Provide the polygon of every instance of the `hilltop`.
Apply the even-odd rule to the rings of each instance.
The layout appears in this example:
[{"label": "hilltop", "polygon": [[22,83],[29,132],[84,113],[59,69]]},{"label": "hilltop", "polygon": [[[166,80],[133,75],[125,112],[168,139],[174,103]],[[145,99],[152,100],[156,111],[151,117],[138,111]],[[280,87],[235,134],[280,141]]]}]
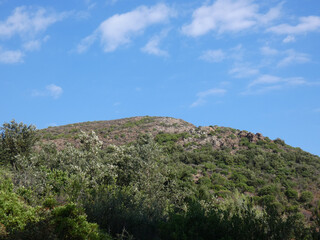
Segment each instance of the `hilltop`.
[{"label": "hilltop", "polygon": [[94,131],[106,147],[110,144],[120,145],[127,144],[136,140],[140,136],[144,134],[149,134],[156,138],[161,142],[169,141],[173,141],[182,146],[187,150],[198,148],[205,145],[210,145],[215,149],[224,149],[228,148],[233,150],[232,152],[248,147],[252,147],[256,144],[270,143],[270,149],[275,148],[279,146],[271,143],[280,143],[282,150],[286,147],[284,143],[280,138],[273,141],[259,133],[253,133],[243,130],[226,127],[221,127],[216,125],[212,126],[196,126],[183,120],[169,117],[152,117],[146,116],[144,117],[136,117],[105,121],[98,121],[78,123],[61,126],[51,127],[40,130],[39,133],[44,142],[52,142],[61,147],[67,142],[71,142],[77,144],[77,136],[81,131],[88,132]]}]

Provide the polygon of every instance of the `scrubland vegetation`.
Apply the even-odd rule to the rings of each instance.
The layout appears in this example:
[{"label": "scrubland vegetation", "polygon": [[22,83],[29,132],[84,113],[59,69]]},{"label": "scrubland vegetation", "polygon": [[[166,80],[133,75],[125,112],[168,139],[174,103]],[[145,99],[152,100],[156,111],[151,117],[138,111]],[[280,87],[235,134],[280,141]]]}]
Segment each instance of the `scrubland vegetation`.
[{"label": "scrubland vegetation", "polygon": [[[267,138],[253,141],[246,137],[240,137],[234,129],[213,127],[207,135],[201,132],[196,139],[191,132],[142,134],[134,141],[121,145],[104,145],[95,132],[85,132],[73,129],[78,145],[67,143],[63,148],[59,148],[53,143],[46,143],[34,127],[13,121],[5,124],[1,127],[0,150],[0,239],[142,239],[194,240],[217,239],[225,240],[238,239],[282,239],[320,239],[320,208],[319,201],[320,171],[320,157],[289,146],[281,138],[273,141]],[[197,142],[211,136],[227,138],[232,142],[239,137],[239,142],[239,146],[215,148],[210,144],[199,144]],[[149,119],[123,124],[122,129],[140,127],[153,122]],[[185,139],[189,140],[181,144]]]}]

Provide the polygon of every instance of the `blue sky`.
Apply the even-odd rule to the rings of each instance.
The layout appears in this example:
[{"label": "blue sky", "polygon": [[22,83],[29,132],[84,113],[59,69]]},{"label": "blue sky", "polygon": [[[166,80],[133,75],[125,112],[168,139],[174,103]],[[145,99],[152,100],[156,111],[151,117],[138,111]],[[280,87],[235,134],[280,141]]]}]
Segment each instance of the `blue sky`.
[{"label": "blue sky", "polygon": [[169,116],[183,119],[197,125],[221,125],[260,133],[273,139],[280,137],[290,144],[320,156],[320,2],[316,0],[265,1],[235,0],[198,1],[108,0],[28,1],[0,0],[0,124],[15,119],[41,128],[84,121],[107,120],[136,116]]}]

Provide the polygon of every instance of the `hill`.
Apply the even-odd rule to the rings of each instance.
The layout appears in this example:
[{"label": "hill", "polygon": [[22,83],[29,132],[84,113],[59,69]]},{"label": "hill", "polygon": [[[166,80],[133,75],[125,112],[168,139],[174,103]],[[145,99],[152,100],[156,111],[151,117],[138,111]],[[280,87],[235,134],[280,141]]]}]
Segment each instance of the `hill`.
[{"label": "hill", "polygon": [[[39,135],[44,143],[54,143],[59,149],[63,148],[67,142],[79,147],[80,142],[78,136],[81,131],[88,132],[94,131],[103,143],[103,149],[111,144],[118,145],[125,145],[135,142],[141,136],[145,134],[151,135],[158,144],[166,148],[176,148],[171,153],[184,151],[190,155],[195,152],[200,152],[204,155],[211,155],[205,151],[227,154],[231,158],[236,158],[244,156],[247,167],[253,167],[253,170],[258,170],[264,173],[269,172],[274,174],[275,178],[277,174],[288,176],[302,189],[308,189],[312,191],[318,201],[320,183],[318,178],[320,169],[320,158],[304,151],[299,148],[293,148],[280,139],[271,140],[260,133],[252,133],[244,130],[240,130],[227,127],[211,126],[198,127],[183,120],[167,117],[153,117],[145,116],[106,121],[85,122],[60,126],[39,130]],[[186,163],[195,164],[202,164],[207,161],[201,158],[198,160],[191,159]],[[304,181],[299,183],[300,177],[306,180],[309,176],[308,185],[302,186]],[[283,169],[294,166],[296,166],[287,173]],[[258,162],[259,157],[265,158],[262,161]],[[245,155],[252,155],[251,157]]]},{"label": "hill", "polygon": [[[215,149],[224,149],[229,148],[235,151],[248,147],[250,143],[257,144],[267,141],[271,143],[275,142],[280,143],[282,149],[286,149],[283,141],[279,139],[272,141],[268,138],[265,138],[260,132],[256,134],[227,127],[212,126],[202,127],[197,127],[183,120],[167,117],[147,117],[135,117],[116,120],[88,122],[72,124],[61,126],[51,127],[39,131],[40,135],[44,142],[53,142],[62,148],[65,142],[72,142],[76,144],[77,135],[82,131],[89,132],[93,131],[98,135],[100,140],[103,141],[104,146],[111,144],[120,145],[127,144],[136,140],[140,135],[149,134],[161,141],[173,141],[182,146],[187,150],[210,144]],[[160,140],[161,137],[165,139]]]},{"label": "hill", "polygon": [[[26,207],[35,219],[31,220],[20,213],[26,223],[32,222],[37,225],[25,225],[21,219],[19,224],[8,220],[3,231],[10,236],[24,235],[24,240],[31,231],[41,231],[41,226],[51,230],[50,234],[56,237],[62,235],[60,223],[62,215],[66,217],[65,221],[76,221],[72,229],[80,224],[93,227],[85,219],[97,225],[100,230],[115,239],[309,239],[318,239],[320,222],[319,202],[320,196],[320,158],[297,148],[293,148],[280,139],[271,140],[260,133],[252,133],[242,130],[216,126],[198,127],[183,120],[166,117],[152,117],[146,116],[107,121],[85,122],[49,128],[35,131],[32,127],[17,123],[5,124],[2,130],[1,151],[2,175],[1,179],[10,185],[0,185],[0,189],[8,194],[18,206],[10,210]],[[49,209],[48,215],[42,216],[36,211],[39,207]],[[37,138],[41,139],[34,147],[33,143]],[[83,220],[75,220],[76,215]],[[69,208],[69,215],[64,212]],[[56,211],[62,211],[60,216]]]},{"label": "hill", "polygon": [[[213,183],[208,187],[216,193],[229,191],[231,187],[225,187],[229,184],[240,191],[259,196],[258,186],[273,184],[274,190],[284,194],[292,190],[297,200],[299,194],[307,190],[313,193],[312,205],[316,204],[320,197],[320,158],[304,151],[299,148],[293,148],[280,139],[271,140],[260,133],[252,133],[244,130],[240,130],[227,127],[209,126],[198,127],[183,120],[167,117],[136,117],[107,121],[100,121],[79,123],[49,128],[40,130],[40,135],[44,142],[55,143],[60,149],[68,142],[78,146],[80,141],[77,137],[80,131],[89,132],[94,131],[102,142],[104,148],[111,144],[124,145],[135,142],[141,135],[150,134],[158,144],[165,148],[170,154],[180,158],[187,165],[193,164],[193,168],[198,172],[192,176],[199,182],[204,179]],[[220,168],[206,166],[216,162]],[[214,173],[223,178],[218,181],[213,177]],[[311,212],[303,212],[310,217]],[[214,183],[224,181],[221,185]],[[224,168],[227,174],[222,174]],[[234,183],[240,181],[239,185]],[[282,199],[287,197],[282,195]],[[217,154],[219,159],[217,163]],[[265,184],[258,183],[259,181]]]}]

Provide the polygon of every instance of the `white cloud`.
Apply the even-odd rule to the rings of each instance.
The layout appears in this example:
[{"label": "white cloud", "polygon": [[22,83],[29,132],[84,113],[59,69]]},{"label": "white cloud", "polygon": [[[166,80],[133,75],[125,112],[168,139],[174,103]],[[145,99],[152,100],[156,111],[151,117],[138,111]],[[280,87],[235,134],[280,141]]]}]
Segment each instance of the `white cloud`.
[{"label": "white cloud", "polygon": [[225,89],[214,88],[212,89],[211,89],[201,92],[198,93],[197,96],[202,98],[212,95],[223,95],[227,92],[226,91]]},{"label": "white cloud", "polygon": [[51,37],[47,36],[42,39],[32,40],[29,41],[24,43],[23,46],[24,50],[27,51],[35,51],[40,49],[42,44],[43,43],[47,41],[47,40]]},{"label": "white cloud", "polygon": [[255,68],[253,68],[249,66],[241,65],[239,65],[234,67],[229,71],[229,75],[230,74],[237,78],[245,78],[260,74],[259,73],[259,70]]},{"label": "white cloud", "polygon": [[33,36],[40,32],[45,31],[49,26],[58,21],[63,19],[64,14],[57,14],[50,12],[44,8],[39,8],[27,7],[23,6],[15,8],[11,16],[10,16],[4,21],[0,22],[0,37],[5,38],[10,38],[15,35],[19,35],[23,38]]},{"label": "white cloud", "polygon": [[23,62],[23,58],[24,54],[19,50],[13,50],[15,51],[9,50],[3,50],[0,46],[0,63],[9,64],[18,63]]},{"label": "white cloud", "polygon": [[167,31],[163,31],[160,35],[157,35],[151,38],[148,42],[141,50],[146,53],[153,55],[165,57],[168,57],[169,55],[167,51],[160,49],[159,45],[162,39],[167,35]]},{"label": "white cloud", "polygon": [[304,78],[300,77],[284,78],[276,76],[270,75],[261,75],[256,79],[249,83],[247,88],[246,91],[245,91],[241,93],[245,95],[254,94],[260,94],[276,90],[279,90],[284,89],[289,87],[300,86],[312,86],[319,85],[319,83],[306,81]]},{"label": "white cloud", "polygon": [[263,75],[261,76],[255,80],[250,83],[249,86],[250,87],[252,87],[256,85],[271,84],[273,84],[278,83],[283,81],[283,79],[279,77],[270,75]]},{"label": "white cloud", "polygon": [[200,59],[210,62],[219,62],[223,61],[226,57],[226,55],[223,50],[219,49],[217,50],[208,50],[204,52],[202,56],[200,56]]},{"label": "white cloud", "polygon": [[285,67],[292,64],[300,64],[308,62],[311,60],[309,55],[308,54],[296,52],[294,49],[289,49],[284,51],[280,51],[276,49],[270,48],[269,46],[265,46],[260,48],[261,54],[268,57],[276,57],[279,59],[280,56],[283,59],[279,60],[278,59],[277,67]]},{"label": "white cloud", "polygon": [[236,32],[251,28],[262,24],[266,24],[279,17],[280,13],[281,4],[274,8],[270,9],[268,13],[264,14],[259,14],[259,8],[258,4],[254,4],[251,0],[217,0],[211,5],[205,5],[199,8],[194,11],[192,17],[193,19],[191,23],[182,27],[182,32],[187,35],[194,37],[197,37],[208,33],[214,30],[219,33],[230,32]]},{"label": "white cloud", "polygon": [[265,85],[278,84],[280,83],[290,85],[303,85],[307,84],[307,81],[303,78],[299,77],[289,78],[282,78],[277,76],[269,75],[263,75],[261,76],[249,84],[249,87],[252,87],[258,85]]},{"label": "white cloud", "polygon": [[310,16],[306,17],[301,17],[299,18],[299,22],[298,24],[294,26],[287,24],[282,24],[272,27],[267,30],[268,31],[278,34],[294,35],[295,34],[304,34],[304,33],[316,31],[320,29],[320,17],[318,16]]},{"label": "white cloud", "polygon": [[83,39],[81,41],[78,45],[77,47],[77,51],[78,53],[82,53],[86,51],[87,51],[87,50],[96,40],[98,36],[97,37],[97,32],[93,33],[95,34],[90,35]]},{"label": "white cloud", "polygon": [[265,24],[271,23],[274,20],[280,17],[281,15],[281,9],[284,2],[280,2],[277,6],[272,8],[265,14],[260,14],[258,17],[258,22]]},{"label": "white cloud", "polygon": [[45,87],[45,90],[40,90],[42,91],[36,90],[35,89],[32,93],[32,96],[37,97],[53,97],[54,99],[58,99],[62,94],[63,93],[63,89],[61,87],[54,84],[50,84]]},{"label": "white cloud", "polygon": [[47,92],[48,90],[49,95],[56,99],[60,97],[63,92],[62,88],[56,85],[52,84],[51,84],[47,86],[46,87]]},{"label": "white cloud", "polygon": [[225,50],[220,49],[212,50],[208,50],[204,51],[202,55],[199,58],[206,61],[211,62],[220,62],[224,60],[229,59],[240,61],[242,61],[244,53],[244,50],[241,44],[240,44],[235,47]]},{"label": "white cloud", "polygon": [[39,35],[47,30],[48,27],[53,24],[74,13],[72,12],[55,13],[55,12],[42,7],[33,7],[21,6],[14,9],[11,15],[4,20],[0,22],[0,38],[2,41],[6,41],[10,40],[14,37],[19,37],[20,50],[14,51],[1,51],[1,62],[9,63],[22,62],[22,58],[25,54],[27,52],[38,50],[42,47],[40,46],[49,39],[49,36],[41,37]]},{"label": "white cloud", "polygon": [[288,78],[283,81],[288,85],[295,86],[299,85],[303,85],[312,86],[317,85],[317,83],[313,83],[307,82],[304,78],[300,77],[296,77],[292,78]]},{"label": "white cloud", "polygon": [[227,91],[224,89],[218,88],[215,88],[211,89],[201,92],[198,93],[197,96],[198,97],[196,101],[191,104],[190,107],[196,107],[202,105],[206,103],[206,98],[210,96],[224,96]]},{"label": "white cloud", "polygon": [[261,48],[260,49],[260,50],[262,54],[262,55],[271,56],[277,55],[279,52],[278,50],[268,47],[270,46],[265,46]]},{"label": "white cloud", "polygon": [[111,52],[115,50],[120,46],[130,43],[132,38],[137,35],[141,34],[146,28],[154,24],[158,24],[167,22],[174,14],[173,10],[164,4],[158,4],[151,7],[141,6],[130,12],[122,14],[116,14],[102,22],[99,27],[95,30],[93,34],[85,38],[80,44],[80,49],[85,50],[98,38],[100,38],[101,43],[105,52]]},{"label": "white cloud", "polygon": [[265,86],[258,88],[252,89],[250,88],[240,94],[244,95],[256,95],[263,94],[267,92],[277,91],[283,89],[283,86],[281,85],[273,85],[271,86]]},{"label": "white cloud", "polygon": [[153,37],[146,45],[146,46],[142,48],[142,51],[147,53],[150,54],[158,56],[168,56],[168,52],[160,49],[159,47],[159,43],[160,41],[159,37]]},{"label": "white cloud", "polygon": [[284,40],[283,38],[283,43],[286,43],[295,42],[295,37],[291,35],[288,35]]},{"label": "white cloud", "polygon": [[284,52],[287,56],[281,60],[279,62],[277,66],[280,67],[284,67],[292,64],[296,64],[305,63],[310,61],[310,59],[308,55],[304,53],[300,53],[295,51],[291,49]]},{"label": "white cloud", "polygon": [[197,107],[205,104],[206,102],[207,101],[201,98],[199,98],[194,102],[189,106],[193,108],[193,107]]},{"label": "white cloud", "polygon": [[41,46],[41,42],[38,40],[33,40],[29,41],[23,44],[23,48],[27,51],[32,51],[39,50]]},{"label": "white cloud", "polygon": [[86,3],[87,7],[89,10],[94,8],[95,7],[97,3],[92,1],[93,0],[85,0],[85,5]]}]

